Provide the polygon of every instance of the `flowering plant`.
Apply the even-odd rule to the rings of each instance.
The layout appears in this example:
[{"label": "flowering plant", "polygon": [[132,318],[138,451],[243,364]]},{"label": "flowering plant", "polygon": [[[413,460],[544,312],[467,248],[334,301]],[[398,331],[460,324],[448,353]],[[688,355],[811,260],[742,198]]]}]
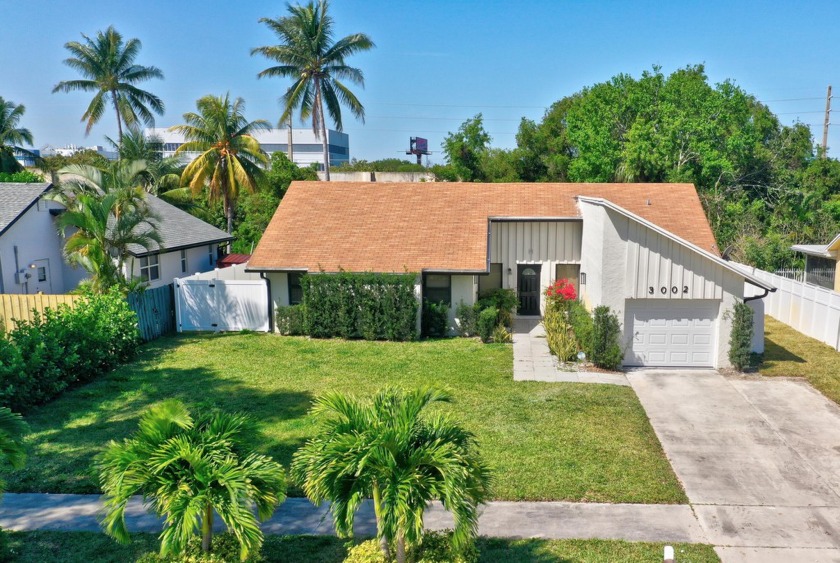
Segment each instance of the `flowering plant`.
[{"label": "flowering plant", "polygon": [[573,285],[569,279],[563,278],[557,280],[546,289],[545,294],[548,305],[552,307],[560,307],[566,302],[574,300],[577,298],[577,294]]}]

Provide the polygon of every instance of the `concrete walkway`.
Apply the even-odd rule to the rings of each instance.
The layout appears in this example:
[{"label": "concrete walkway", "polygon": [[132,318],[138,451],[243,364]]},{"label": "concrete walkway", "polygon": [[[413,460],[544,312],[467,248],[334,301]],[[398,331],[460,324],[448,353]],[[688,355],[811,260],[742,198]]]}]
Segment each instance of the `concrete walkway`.
[{"label": "concrete walkway", "polygon": [[687,495],[707,538],[724,561],[742,562],[807,561],[840,561],[840,408],[803,381],[759,378],[727,378],[714,371],[679,371],[652,370],[631,372],[628,376],[677,475],[684,485]]},{"label": "concrete walkway", "polygon": [[544,328],[539,317],[535,317],[515,318],[513,329],[514,381],[569,382],[610,384],[628,386],[627,378],[622,374],[605,373],[581,371],[576,366],[572,366],[568,369],[562,369],[556,356],[552,355],[546,341]]},{"label": "concrete walkway", "polygon": [[[479,522],[479,534],[486,536],[508,538],[580,539],[595,538],[659,542],[705,542],[703,532],[688,505],[650,505],[549,502],[492,502],[483,507]],[[0,527],[12,530],[100,531],[101,497],[96,495],[5,494],[0,509]],[[327,504],[315,508],[307,499],[291,498],[284,502],[270,519],[261,526],[266,534],[298,534],[331,535],[334,531]],[[162,520],[146,512],[139,498],[131,500],[126,513],[127,525],[132,532],[159,532]],[[426,528],[438,530],[452,527],[452,518],[439,503],[433,503],[425,514]],[[371,504],[367,502],[356,516],[355,533],[360,536],[375,536],[375,519]],[[224,526],[216,519],[217,528],[221,530]]]}]

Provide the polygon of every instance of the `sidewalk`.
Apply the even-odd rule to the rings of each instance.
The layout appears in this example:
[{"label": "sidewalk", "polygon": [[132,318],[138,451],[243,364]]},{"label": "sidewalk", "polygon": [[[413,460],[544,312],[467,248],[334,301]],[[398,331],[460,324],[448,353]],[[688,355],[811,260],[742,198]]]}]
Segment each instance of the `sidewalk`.
[{"label": "sidewalk", "polygon": [[[689,505],[652,505],[549,502],[492,502],[483,507],[479,522],[479,535],[506,538],[586,539],[620,539],[630,541],[708,543]],[[0,527],[11,530],[101,531],[98,521],[102,505],[100,495],[30,494],[16,494],[6,493],[0,505]],[[290,498],[280,506],[273,516],[261,526],[266,534],[283,534],[332,535],[334,531],[327,506],[315,507],[305,498]],[[161,520],[145,511],[137,497],[129,503],[126,518],[129,530],[135,532],[158,532],[161,528]],[[434,503],[425,513],[426,528],[437,530],[452,527],[452,518],[439,503]],[[355,532],[358,536],[374,536],[375,522],[372,506],[368,501],[357,514]],[[224,529],[222,524],[216,519],[218,530]]]}]

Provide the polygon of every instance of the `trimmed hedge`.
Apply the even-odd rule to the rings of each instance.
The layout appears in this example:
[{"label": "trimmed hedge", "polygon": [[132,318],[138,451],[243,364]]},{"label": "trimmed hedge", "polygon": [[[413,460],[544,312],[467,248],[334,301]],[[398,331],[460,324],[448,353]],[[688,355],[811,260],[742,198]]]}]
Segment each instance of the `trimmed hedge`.
[{"label": "trimmed hedge", "polygon": [[607,306],[597,306],[593,312],[592,351],[591,360],[597,367],[614,370],[620,367],[623,359],[623,351],[621,345],[621,328],[617,315]]},{"label": "trimmed hedge", "polygon": [[422,329],[422,336],[427,337],[447,337],[449,330],[449,326],[448,318],[449,306],[442,302],[437,303],[425,301],[423,305],[422,321],[421,325]]},{"label": "trimmed hedge", "polygon": [[277,331],[282,335],[286,336],[290,335],[294,336],[307,335],[308,331],[306,324],[306,311],[304,305],[295,305],[291,306],[278,306],[275,314]]},{"label": "trimmed hedge", "polygon": [[479,313],[477,324],[477,328],[478,334],[483,342],[487,343],[492,341],[493,332],[499,323],[498,320],[499,311],[496,307],[490,306]]},{"label": "trimmed hedge", "polygon": [[135,354],[140,341],[136,314],[116,287],[108,293],[96,295],[88,294],[71,306],[64,304],[46,310],[43,315],[37,313],[32,321],[16,321],[16,328],[0,339],[0,405],[9,407],[16,412],[24,412],[32,407],[47,402],[75,383],[84,382],[128,360]]},{"label": "trimmed hedge", "polygon": [[414,291],[416,274],[342,273],[335,274],[309,274],[301,277],[306,330],[310,336],[318,338],[329,338],[333,337],[404,341],[416,339],[417,301]]},{"label": "trimmed hedge", "polygon": [[754,330],[753,321],[754,314],[752,308],[744,302],[739,302],[734,305],[734,310],[729,314],[732,320],[732,326],[729,343],[730,347],[728,355],[733,367],[739,371],[743,371],[750,366],[752,347],[752,339]]}]

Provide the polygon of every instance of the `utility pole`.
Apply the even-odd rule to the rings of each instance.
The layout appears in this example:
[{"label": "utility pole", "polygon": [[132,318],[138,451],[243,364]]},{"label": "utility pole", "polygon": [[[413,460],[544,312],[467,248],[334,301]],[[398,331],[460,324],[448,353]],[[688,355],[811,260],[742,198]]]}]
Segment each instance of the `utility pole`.
[{"label": "utility pole", "polygon": [[825,114],[824,123],[822,145],[823,158],[827,158],[827,142],[830,119],[832,89],[831,85],[828,85],[827,92]]},{"label": "utility pole", "polygon": [[293,144],[292,121],[292,116],[290,111],[288,118],[288,133],[287,150],[287,154],[289,161],[293,162]]}]

